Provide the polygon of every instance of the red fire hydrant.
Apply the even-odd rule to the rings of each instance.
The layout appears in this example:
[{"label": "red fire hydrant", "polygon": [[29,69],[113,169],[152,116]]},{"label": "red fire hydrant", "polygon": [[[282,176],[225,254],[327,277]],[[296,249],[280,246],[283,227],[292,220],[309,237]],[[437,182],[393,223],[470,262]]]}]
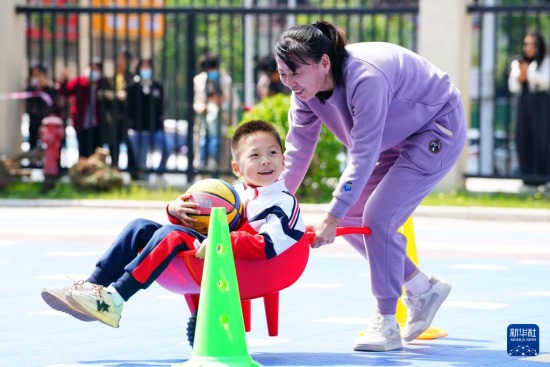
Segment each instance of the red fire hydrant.
[{"label": "red fire hydrant", "polygon": [[41,141],[44,149],[44,156],[43,169],[46,179],[56,178],[59,174],[59,165],[61,144],[65,134],[64,124],[62,119],[56,116],[47,116],[42,121],[42,125],[39,132]]}]

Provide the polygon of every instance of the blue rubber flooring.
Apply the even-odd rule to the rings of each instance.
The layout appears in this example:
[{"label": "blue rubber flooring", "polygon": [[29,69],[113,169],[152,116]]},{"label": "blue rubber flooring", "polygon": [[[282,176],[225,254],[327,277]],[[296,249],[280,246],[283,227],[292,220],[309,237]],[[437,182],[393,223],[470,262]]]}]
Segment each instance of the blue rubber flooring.
[{"label": "blue rubber flooring", "polygon": [[[434,340],[418,340],[405,344],[402,350],[382,353],[353,352],[351,345],[375,307],[371,293],[367,262],[341,241],[313,252],[305,272],[297,283],[281,292],[279,336],[268,337],[262,301],[253,301],[252,331],[246,334],[248,352],[252,359],[265,366],[484,366],[537,367],[550,363],[550,222],[504,222],[415,217],[417,247],[421,268],[427,272],[446,278],[454,288],[434,319],[433,326],[448,332],[449,336]],[[15,208],[0,207],[0,305],[0,366],[66,367],[99,366],[128,367],[169,366],[187,361],[192,354],[185,332],[189,311],[182,296],[173,294],[156,284],[126,302],[120,329],[114,329],[97,322],[84,323],[65,314],[51,310],[39,296],[44,286],[69,286],[72,279],[82,279],[92,271],[96,260],[128,221],[138,216],[165,222],[163,210],[64,207],[58,208],[27,207]],[[507,327],[511,324],[536,324],[539,328],[540,352],[535,356],[510,356],[507,352]],[[305,219],[313,222],[316,217],[310,216]]]}]

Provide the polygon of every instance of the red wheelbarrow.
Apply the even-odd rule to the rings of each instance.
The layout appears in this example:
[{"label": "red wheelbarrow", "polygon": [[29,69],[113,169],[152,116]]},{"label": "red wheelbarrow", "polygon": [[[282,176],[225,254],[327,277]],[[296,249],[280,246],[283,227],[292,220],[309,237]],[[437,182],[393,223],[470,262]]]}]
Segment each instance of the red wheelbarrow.
[{"label": "red wheelbarrow", "polygon": [[[251,299],[263,298],[269,336],[278,336],[279,292],[296,282],[302,274],[308,262],[310,247],[315,235],[312,229],[308,228],[301,240],[278,256],[267,260],[251,261],[236,259],[235,265],[245,329],[248,333],[251,329]],[[187,333],[190,344],[193,345],[196,314],[199,302],[200,290],[204,261],[195,257],[196,251],[184,251],[174,258],[166,269],[156,280],[161,286],[175,293],[184,295],[191,314],[187,329]],[[337,227],[337,236],[351,234],[358,234],[369,235],[372,231],[367,227]]]}]

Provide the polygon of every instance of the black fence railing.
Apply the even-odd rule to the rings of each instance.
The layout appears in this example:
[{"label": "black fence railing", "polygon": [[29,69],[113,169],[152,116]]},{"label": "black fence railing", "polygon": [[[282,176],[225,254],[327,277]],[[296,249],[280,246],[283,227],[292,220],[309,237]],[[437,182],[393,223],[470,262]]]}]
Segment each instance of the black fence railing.
[{"label": "black fence railing", "polygon": [[[254,105],[261,98],[256,91],[260,74],[259,61],[271,56],[273,45],[278,34],[289,25],[309,23],[322,18],[337,23],[345,29],[350,42],[367,41],[384,41],[396,43],[413,50],[417,49],[417,23],[418,7],[416,1],[295,1],[293,6],[276,0],[233,2],[228,6],[205,7],[187,2],[185,7],[178,1],[149,0],[138,7],[116,6],[106,7],[103,0],[92,0],[90,7],[80,7],[68,1],[59,1],[47,6],[29,5],[16,7],[16,13],[25,17],[27,26],[27,61],[49,64],[49,76],[58,87],[60,111],[68,126],[76,126],[76,136],[92,125],[95,129],[95,139],[66,139],[62,165],[71,166],[83,152],[74,145],[93,143],[116,152],[112,164],[123,170],[150,172],[155,171],[185,173],[189,183],[197,174],[217,176],[230,173],[230,161],[227,140],[222,136],[226,126],[236,125],[245,109]],[[205,88],[197,88],[202,56],[207,53],[217,55],[222,75],[219,86],[224,102],[217,106],[224,111],[221,129],[209,135],[222,134],[214,159],[204,160],[207,114],[196,112],[197,98],[206,101]],[[83,72],[85,68],[96,61],[96,57],[101,59],[105,84],[93,87],[99,91],[92,100],[88,84],[79,85],[76,78],[92,76]],[[130,58],[126,71],[126,86],[142,83],[137,89],[141,99],[133,99],[130,89],[120,89],[121,79],[116,77],[117,51],[128,50]],[[161,88],[151,88],[147,73],[134,71],[138,59],[151,59],[154,79]],[[97,116],[83,115],[82,105],[97,103]],[[160,104],[155,104],[155,93],[162,93]],[[74,87],[70,95],[67,87],[71,80]],[[211,81],[206,72],[202,80]],[[121,5],[125,1],[110,1]]]},{"label": "black fence railing", "polygon": [[[185,173],[190,182],[198,174],[214,176],[229,173],[229,157],[227,143],[223,138],[218,141],[218,160],[204,160],[205,115],[197,113],[193,106],[197,97],[192,79],[201,72],[199,58],[207,52],[219,55],[219,67],[230,76],[232,93],[228,93],[224,126],[237,124],[244,109],[254,105],[260,97],[255,87],[261,74],[260,61],[269,57],[277,35],[291,24],[309,23],[321,18],[332,21],[344,27],[351,42],[366,41],[386,41],[396,43],[417,51],[418,1],[360,0],[356,1],[300,0],[293,1],[267,0],[196,1],[192,0],[142,0],[139,7],[128,7],[129,0],[91,0],[89,7],[80,7],[77,0],[51,0],[47,5],[37,5],[40,1],[33,0],[29,5],[16,7],[16,13],[25,17],[27,28],[26,56],[30,64],[37,62],[48,65],[49,77],[60,86],[63,78],[69,80],[83,74],[83,70],[96,56],[103,60],[104,75],[108,77],[107,93],[101,94],[100,113],[97,119],[97,143],[110,149],[119,168],[129,170],[141,163],[145,172],[159,171]],[[550,3],[546,1],[476,1],[465,10],[473,15],[473,55],[471,69],[471,125],[466,175],[476,177],[517,178],[535,182],[550,181],[548,171],[524,173],[519,165],[517,126],[517,96],[508,90],[508,78],[512,60],[522,53],[523,36],[530,30],[537,30],[550,43]],[[115,102],[117,83],[115,76],[115,54],[124,46],[131,54],[128,84],[133,83],[137,58],[150,58],[153,63],[153,77],[162,86],[163,98],[160,111],[153,109],[163,120],[158,134],[151,134],[134,147],[132,141],[134,121],[128,122],[128,103],[121,97],[119,103]],[[85,125],[86,116],[71,115],[71,108],[76,101],[84,102],[84,90],[76,88],[72,99],[59,97],[60,110],[67,126]],[[65,145],[62,164],[67,168],[74,163],[80,155],[75,137],[69,134]],[[152,132],[156,126],[151,115],[145,116],[142,108],[137,115]],[[27,114],[22,122],[30,125],[37,124]],[[537,152],[532,154],[534,160],[540,160]]]}]

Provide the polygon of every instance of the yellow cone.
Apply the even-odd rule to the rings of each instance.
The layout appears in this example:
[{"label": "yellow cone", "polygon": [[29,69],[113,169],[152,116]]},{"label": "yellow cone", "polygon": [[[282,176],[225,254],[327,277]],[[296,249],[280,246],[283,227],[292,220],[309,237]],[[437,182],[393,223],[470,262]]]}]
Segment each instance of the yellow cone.
[{"label": "yellow cone", "polygon": [[[412,218],[410,216],[403,226],[399,230],[407,239],[407,243],[406,252],[410,259],[418,266],[418,258]],[[445,331],[431,326],[416,339],[429,340],[446,336],[449,334]],[[396,313],[396,319],[401,328],[405,325],[407,311],[406,307],[403,303],[401,298],[399,298]],[[402,292],[405,292],[404,288]]]},{"label": "yellow cone", "polygon": [[188,361],[174,366],[197,367],[221,367],[225,366],[242,367],[257,367],[261,365],[252,359],[247,350],[244,325],[234,261],[226,215],[224,208],[212,208],[208,237],[209,242],[206,251],[198,311],[193,353]]}]

